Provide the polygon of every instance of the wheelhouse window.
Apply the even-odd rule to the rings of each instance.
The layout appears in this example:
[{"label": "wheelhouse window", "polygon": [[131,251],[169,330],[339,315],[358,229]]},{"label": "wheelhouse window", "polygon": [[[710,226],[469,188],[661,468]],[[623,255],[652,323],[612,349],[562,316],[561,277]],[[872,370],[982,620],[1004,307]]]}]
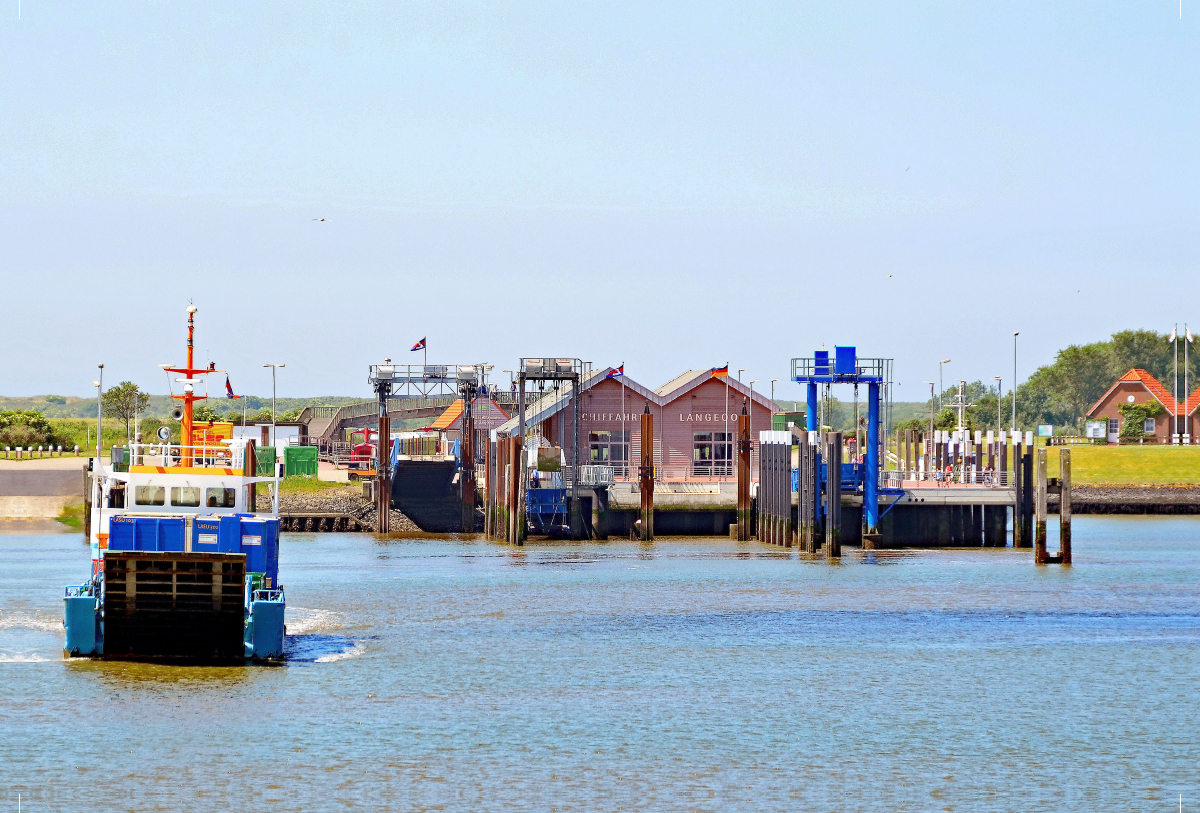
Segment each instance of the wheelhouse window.
[{"label": "wheelhouse window", "polygon": [[693,474],[697,476],[729,476],[732,472],[731,462],[732,458],[732,433],[718,432],[694,432]]},{"label": "wheelhouse window", "polygon": [[208,488],[206,491],[205,503],[206,507],[215,508],[235,508],[236,489],[228,488]]},{"label": "wheelhouse window", "polygon": [[165,505],[165,486],[135,486],[135,504],[149,506],[161,506]]},{"label": "wheelhouse window", "polygon": [[200,504],[201,488],[197,487],[171,487],[171,503],[173,506],[186,507],[198,507]]}]

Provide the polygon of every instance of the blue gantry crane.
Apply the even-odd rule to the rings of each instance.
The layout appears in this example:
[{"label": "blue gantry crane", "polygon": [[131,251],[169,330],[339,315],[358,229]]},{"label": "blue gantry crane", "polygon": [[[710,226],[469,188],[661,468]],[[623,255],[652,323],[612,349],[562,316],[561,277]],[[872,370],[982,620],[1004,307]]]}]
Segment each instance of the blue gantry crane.
[{"label": "blue gantry crane", "polygon": [[823,385],[827,388],[834,384],[867,385],[867,441],[863,463],[844,464],[841,479],[843,487],[862,491],[866,532],[878,533],[879,511],[879,481],[881,445],[881,424],[884,408],[884,390],[890,390],[892,366],[892,359],[857,357],[857,349],[853,346],[836,346],[832,359],[828,350],[815,351],[812,358],[792,358],[791,379],[807,386],[807,410],[806,427],[810,432],[818,430],[819,386]]}]

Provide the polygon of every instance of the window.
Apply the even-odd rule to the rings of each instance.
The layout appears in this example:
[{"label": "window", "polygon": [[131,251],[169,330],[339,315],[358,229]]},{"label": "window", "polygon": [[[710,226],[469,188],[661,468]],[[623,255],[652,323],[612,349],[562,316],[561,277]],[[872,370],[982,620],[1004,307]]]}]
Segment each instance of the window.
[{"label": "window", "polygon": [[235,503],[236,489],[228,488],[208,488],[206,491],[206,499],[205,503],[207,507],[226,508],[235,508]]},{"label": "window", "polygon": [[1108,434],[1117,434],[1119,431],[1119,423],[1118,419],[1108,419]]},{"label": "window", "polygon": [[629,447],[630,431],[615,430],[589,432],[588,438],[589,446],[589,459],[592,464],[614,466],[614,476],[627,476],[629,461]]},{"label": "window", "polygon": [[1153,434],[1155,431],[1155,418],[1146,418],[1143,423],[1143,432],[1146,434]]},{"label": "window", "polygon": [[700,476],[729,476],[732,472],[732,433],[718,432],[695,432],[694,438],[693,474]]},{"label": "window", "polygon": [[138,505],[161,506],[165,505],[165,488],[161,486],[135,486],[135,503]]},{"label": "window", "polygon": [[174,506],[187,507],[198,507],[200,503],[201,489],[197,487],[171,487],[171,503]]}]

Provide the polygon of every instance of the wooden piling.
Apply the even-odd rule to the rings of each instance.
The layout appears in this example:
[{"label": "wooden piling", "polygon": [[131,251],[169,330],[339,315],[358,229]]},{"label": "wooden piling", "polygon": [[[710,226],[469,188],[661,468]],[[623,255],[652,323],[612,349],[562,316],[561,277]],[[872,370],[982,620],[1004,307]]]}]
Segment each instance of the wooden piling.
[{"label": "wooden piling", "polygon": [[486,438],[484,445],[484,532],[485,538],[491,538],[492,510],[492,463],[493,459],[491,438]]},{"label": "wooden piling", "polygon": [[1036,564],[1045,564],[1047,555],[1046,544],[1047,488],[1047,473],[1046,448],[1037,448],[1036,465],[1035,525],[1034,532],[1034,556]]},{"label": "wooden piling", "polygon": [[742,413],[738,417],[737,468],[737,503],[738,541],[748,541],[750,537],[751,506],[750,501],[750,453],[751,445],[749,433],[749,417],[746,406],[743,405]]},{"label": "wooden piling", "polygon": [[643,542],[653,541],[654,535],[653,523],[654,517],[653,425],[653,416],[647,404],[641,417],[640,430],[641,462],[639,466],[640,510],[641,530],[640,537]]},{"label": "wooden piling", "polygon": [[376,483],[377,533],[390,533],[391,486],[390,463],[390,418],[386,412],[386,402],[381,409],[381,414],[378,419],[378,432],[377,451],[378,457]]},{"label": "wooden piling", "polygon": [[841,511],[841,487],[840,482],[842,459],[842,432],[832,432],[827,434],[827,442],[825,454],[827,475],[825,486],[826,499],[825,522],[825,551],[827,559],[840,559],[841,552],[840,539]]},{"label": "wooden piling", "polygon": [[1061,563],[1067,565],[1071,564],[1071,520],[1072,516],[1071,495],[1071,456],[1069,447],[1063,447],[1060,451],[1060,512],[1059,516],[1060,528],[1060,549]]}]

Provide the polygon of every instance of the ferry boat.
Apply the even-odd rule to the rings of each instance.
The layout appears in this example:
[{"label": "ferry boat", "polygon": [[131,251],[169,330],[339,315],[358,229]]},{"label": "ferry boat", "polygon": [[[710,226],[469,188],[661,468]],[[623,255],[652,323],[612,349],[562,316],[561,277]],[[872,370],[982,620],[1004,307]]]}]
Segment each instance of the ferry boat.
[{"label": "ferry boat", "polygon": [[215,438],[193,421],[193,405],[207,398],[207,375],[217,372],[214,365],[197,370],[193,357],[196,306],[189,304],[186,367],[164,366],[183,385],[175,415],[181,422],[181,444],[169,443],[169,432],[158,444],[132,443],[125,462],[106,463],[97,456],[93,461],[89,532],[92,566],[89,580],[66,588],[64,601],[65,657],[149,660],[181,660],[214,663],[239,663],[283,660],[286,600],[279,578],[279,463],[272,464],[265,477],[259,467],[274,455],[259,454],[252,439]]}]

